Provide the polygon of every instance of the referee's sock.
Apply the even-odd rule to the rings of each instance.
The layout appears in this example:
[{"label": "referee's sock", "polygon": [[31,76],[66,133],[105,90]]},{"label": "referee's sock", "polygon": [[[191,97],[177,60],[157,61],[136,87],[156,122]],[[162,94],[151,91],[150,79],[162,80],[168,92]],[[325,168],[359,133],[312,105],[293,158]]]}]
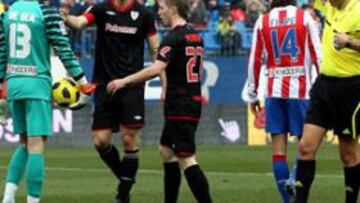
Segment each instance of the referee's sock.
[{"label": "referee's sock", "polygon": [[346,167],[344,168],[345,182],[346,202],[347,203],[356,203],[357,201],[359,191],[360,179],[360,164],[357,165],[352,167]]},{"label": "referee's sock", "polygon": [[209,185],[206,177],[199,165],[193,165],[188,168],[184,171],[188,184],[192,192],[196,199],[199,203],[212,203],[212,202],[209,189]]},{"label": "referee's sock", "polygon": [[117,199],[119,199],[123,201],[125,201],[129,198],[129,194],[132,187],[135,182],[135,177],[137,173],[139,162],[139,150],[125,150],[125,154],[123,158],[122,165],[121,175],[120,180],[120,185],[118,186],[118,190]]},{"label": "referee's sock", "polygon": [[298,160],[296,182],[295,184],[296,188],[296,198],[295,202],[298,203],[306,203],[308,200],[309,193],[311,185],[314,179],[315,174],[315,170],[316,164],[315,160]]},{"label": "referee's sock", "polygon": [[164,203],[176,203],[177,201],[180,186],[181,182],[181,173],[179,165],[180,164],[176,161],[177,162],[168,162],[164,163],[164,190],[165,192]]},{"label": "referee's sock", "polygon": [[115,145],[109,144],[108,146],[103,149],[102,149],[99,147],[95,146],[96,149],[99,155],[103,161],[111,170],[116,177],[120,180],[121,167],[122,163],[121,162],[119,153]]}]

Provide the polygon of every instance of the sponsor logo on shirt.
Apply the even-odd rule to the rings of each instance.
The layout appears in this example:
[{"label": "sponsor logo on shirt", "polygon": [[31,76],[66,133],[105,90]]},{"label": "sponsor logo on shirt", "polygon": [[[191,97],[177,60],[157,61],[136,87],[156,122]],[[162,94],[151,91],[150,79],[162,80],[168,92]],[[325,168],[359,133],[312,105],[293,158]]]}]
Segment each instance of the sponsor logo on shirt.
[{"label": "sponsor logo on shirt", "polygon": [[278,68],[274,68],[268,69],[266,75],[270,78],[282,77],[289,76],[302,76],[306,74],[306,71],[304,67],[280,67]]},{"label": "sponsor logo on shirt", "polygon": [[135,11],[131,11],[131,18],[135,21],[139,16],[139,12]]},{"label": "sponsor logo on shirt", "polygon": [[105,26],[105,31],[113,32],[117,33],[132,34],[136,34],[138,30],[138,29],[139,28],[135,27],[119,26],[119,25],[108,23],[106,23]]},{"label": "sponsor logo on shirt", "polygon": [[6,69],[7,74],[12,74],[29,75],[37,75],[37,68],[34,66],[17,65],[12,64],[8,64],[7,67],[7,71]]}]

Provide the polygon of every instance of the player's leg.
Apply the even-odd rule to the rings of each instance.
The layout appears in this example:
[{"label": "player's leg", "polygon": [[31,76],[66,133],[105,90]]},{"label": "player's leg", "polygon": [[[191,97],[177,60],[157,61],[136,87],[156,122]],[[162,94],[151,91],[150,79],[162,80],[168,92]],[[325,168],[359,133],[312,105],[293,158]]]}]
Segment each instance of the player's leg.
[{"label": "player's leg", "polygon": [[117,199],[121,199],[123,202],[128,201],[131,188],[135,182],[135,178],[138,170],[139,164],[139,145],[138,134],[140,130],[144,124],[144,87],[141,85],[137,86],[133,86],[132,88],[125,89],[120,92],[117,98],[114,98],[114,103],[118,104],[119,110],[114,116],[121,116],[119,120],[120,126],[121,137],[124,149],[124,155],[122,161],[122,168],[121,172],[120,183],[118,189]]},{"label": "player's leg", "polygon": [[203,203],[208,203],[212,202],[209,188],[209,184],[207,179],[203,171],[197,162],[195,156],[196,151],[195,142],[195,135],[198,123],[193,121],[167,121],[168,127],[173,129],[169,131],[172,132],[171,136],[173,143],[172,147],[174,152],[176,156],[179,161],[180,168],[184,173],[185,177],[190,188],[197,201]]},{"label": "player's leg", "polygon": [[360,155],[359,140],[358,138],[354,139],[350,137],[340,136],[339,137],[339,147],[340,155],[344,168],[345,181],[346,203],[356,203],[357,201],[359,191],[360,181]]},{"label": "player's leg", "polygon": [[8,105],[13,119],[13,123],[14,133],[21,135],[20,140],[20,144],[13,154],[11,160],[9,164],[7,173],[5,190],[3,199],[3,203],[11,203],[15,202],[15,195],[25,170],[28,158],[28,153],[26,148],[27,138],[25,134],[26,130],[26,122],[25,109],[25,105],[23,101],[15,100],[17,101],[9,101]]},{"label": "player's leg", "polygon": [[47,137],[53,135],[52,124],[52,106],[51,101],[39,100],[35,99],[33,100],[26,100],[26,129],[28,138],[27,145],[28,153],[27,176],[27,191],[28,195],[27,202],[30,203],[38,203],[40,200],[45,173],[45,168],[44,155],[43,153]]},{"label": "player's leg", "polygon": [[40,198],[41,196],[45,173],[45,168],[44,157],[43,153],[44,147],[46,141],[46,137],[36,136],[32,137],[29,137],[27,146],[28,152],[27,177],[27,203],[36,203],[40,202]]},{"label": "player's leg", "polygon": [[8,168],[6,179],[6,183],[4,192],[3,203],[14,203],[15,201],[15,196],[20,182],[23,176],[26,166],[28,157],[28,153],[26,148],[27,138],[24,134],[20,136],[20,144],[12,155]]},{"label": "player's leg", "polygon": [[285,134],[278,134],[276,135],[274,134],[270,137],[272,137],[273,152],[272,167],[278,190],[280,193],[284,203],[288,203],[289,201],[289,197],[288,193],[286,189],[286,182],[289,178],[289,169],[287,161],[287,135]]},{"label": "player's leg", "polygon": [[197,201],[203,203],[211,203],[212,201],[210,193],[209,184],[207,179],[203,171],[200,167],[196,160],[195,155],[189,156],[190,157],[185,157],[180,154],[177,154],[177,158],[178,158],[181,170],[183,170],[187,181],[190,188]]},{"label": "player's leg", "polygon": [[163,163],[164,175],[164,203],[176,203],[178,198],[179,190],[181,182],[181,171],[179,165],[179,163],[173,151],[168,147],[164,145],[160,145],[159,148],[160,155],[162,159]]},{"label": "player's leg", "polygon": [[135,182],[135,178],[138,170],[139,164],[139,145],[138,136],[139,128],[131,128],[121,125],[121,136],[124,149],[124,155],[122,161],[122,167],[120,177],[120,183],[118,187],[118,191],[117,198],[124,202],[128,201],[129,195],[132,187]]},{"label": "player's leg", "polygon": [[298,145],[298,160],[296,182],[296,203],[306,203],[308,199],[310,188],[314,178],[315,172],[315,161],[316,153],[326,133],[326,129],[322,127],[316,125],[310,124],[305,124],[304,126],[303,135]]},{"label": "player's leg", "polygon": [[[289,131],[290,135],[297,137],[297,141],[298,143],[303,133],[304,122],[305,122],[306,111],[308,107],[308,100],[292,99],[288,99],[287,102],[287,111],[289,127]],[[297,154],[296,157],[292,172],[291,171],[289,179],[287,182],[287,189],[290,196],[290,202],[294,201],[295,195],[295,184],[296,180],[297,164]]]},{"label": "player's leg", "polygon": [[159,151],[163,161],[164,177],[164,203],[176,203],[178,198],[179,191],[181,183],[181,172],[178,160],[175,155],[171,147],[175,144],[172,138],[176,133],[171,121],[166,120],[164,126],[162,134],[160,140]]},{"label": "player's leg", "polygon": [[118,122],[113,113],[117,107],[112,104],[110,97],[107,93],[105,87],[99,86],[96,90],[94,98],[95,102],[95,106],[93,115],[92,132],[92,140],[93,144],[99,155],[99,156],[106,165],[118,179],[120,179],[121,163],[120,154],[116,146],[114,146],[111,142],[112,135],[113,131],[118,131]]},{"label": "player's leg", "polygon": [[286,189],[286,182],[289,177],[289,170],[287,160],[287,133],[289,132],[289,128],[287,110],[287,101],[283,99],[273,98],[267,98],[265,102],[266,124],[266,132],[271,134],[272,142],[272,165],[274,176],[278,190],[281,196],[284,203],[289,203],[289,197],[288,193]]},{"label": "player's leg", "polygon": [[107,167],[111,169],[112,173],[119,179],[120,179],[121,164],[120,155],[116,147],[111,142],[112,135],[112,131],[110,129],[96,130],[94,129],[92,132],[92,139],[94,146],[103,162],[107,165]]}]

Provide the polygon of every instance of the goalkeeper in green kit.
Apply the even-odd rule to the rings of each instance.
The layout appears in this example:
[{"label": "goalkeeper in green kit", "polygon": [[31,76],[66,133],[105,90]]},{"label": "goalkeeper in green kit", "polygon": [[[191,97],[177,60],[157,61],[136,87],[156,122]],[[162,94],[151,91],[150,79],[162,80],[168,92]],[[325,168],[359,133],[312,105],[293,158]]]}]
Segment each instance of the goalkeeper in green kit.
[{"label": "goalkeeper in green kit", "polygon": [[[83,107],[90,100],[89,96],[95,87],[88,83],[81,68],[72,51],[69,42],[62,19],[57,10],[36,0],[17,0],[2,16],[0,22],[0,74],[1,84],[5,79],[7,83],[7,100],[9,109],[13,119],[14,133],[20,134],[20,143],[12,156],[8,167],[3,203],[14,203],[17,189],[23,175],[25,175],[27,188],[27,203],[39,203],[45,174],[45,167],[43,151],[47,137],[52,136],[53,132],[52,125],[52,101],[51,88],[52,80],[50,72],[50,49],[53,48],[55,53],[63,63],[67,70],[80,87],[80,100],[70,106],[71,109],[78,109]],[[0,114],[4,112],[4,104],[0,110]],[[3,96],[0,103],[5,101]]]}]

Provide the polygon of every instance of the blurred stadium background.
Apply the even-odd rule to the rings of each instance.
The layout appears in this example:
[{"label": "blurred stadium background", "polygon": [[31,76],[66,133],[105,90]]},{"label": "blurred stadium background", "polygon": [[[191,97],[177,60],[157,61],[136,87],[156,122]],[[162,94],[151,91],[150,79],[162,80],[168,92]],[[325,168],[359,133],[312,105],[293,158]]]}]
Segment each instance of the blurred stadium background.
[{"label": "blurred stadium background", "polygon": [[[249,114],[247,105],[242,95],[243,88],[246,81],[247,57],[251,43],[252,26],[259,14],[266,8],[267,2],[260,0],[234,0],[230,1],[220,0],[199,0],[204,8],[193,12],[205,12],[204,17],[192,21],[204,38],[206,51],[202,89],[207,102],[204,104],[203,115],[197,134],[198,152],[199,161],[208,175],[215,203],[267,203],[280,202],[271,172],[271,151],[268,138],[263,131],[264,117],[255,119]],[[103,203],[112,201],[116,185],[110,173],[101,162],[92,148],[90,137],[91,106],[75,112],[55,107],[53,124],[55,135],[48,143],[47,156],[47,176],[43,203]],[[160,80],[156,78],[146,84],[146,125],[141,134],[142,151],[141,156],[141,167],[135,188],[132,195],[132,202],[147,203],[155,203],[162,202],[162,167],[156,147],[163,125],[162,107],[160,101]],[[320,150],[318,172],[310,202],[341,202],[343,198],[342,170],[337,155],[336,139],[330,135],[326,140],[325,146]],[[68,30],[74,47],[88,78],[92,78],[92,70],[96,31],[93,27],[82,32]],[[18,135],[12,133],[11,117],[6,126],[0,126],[0,179],[4,180],[9,156],[19,139]],[[95,2],[91,0],[76,1],[72,0],[50,1],[56,6],[68,7],[73,14],[80,14],[87,7]],[[183,187],[181,191],[179,202],[184,203],[195,202],[187,187]],[[230,29],[221,27],[224,19],[230,15],[232,19]],[[291,139],[289,160],[295,156],[295,142]],[[145,4],[156,12],[156,2],[149,0]],[[58,72],[60,66],[54,57],[53,68]],[[25,202],[24,192],[20,192],[18,202]],[[159,22],[159,32],[161,37],[166,31]],[[119,143],[119,137],[114,135],[114,142]],[[0,185],[0,197],[3,190],[3,181]],[[151,63],[147,55],[145,66]],[[299,0],[299,5],[307,3]]]}]

